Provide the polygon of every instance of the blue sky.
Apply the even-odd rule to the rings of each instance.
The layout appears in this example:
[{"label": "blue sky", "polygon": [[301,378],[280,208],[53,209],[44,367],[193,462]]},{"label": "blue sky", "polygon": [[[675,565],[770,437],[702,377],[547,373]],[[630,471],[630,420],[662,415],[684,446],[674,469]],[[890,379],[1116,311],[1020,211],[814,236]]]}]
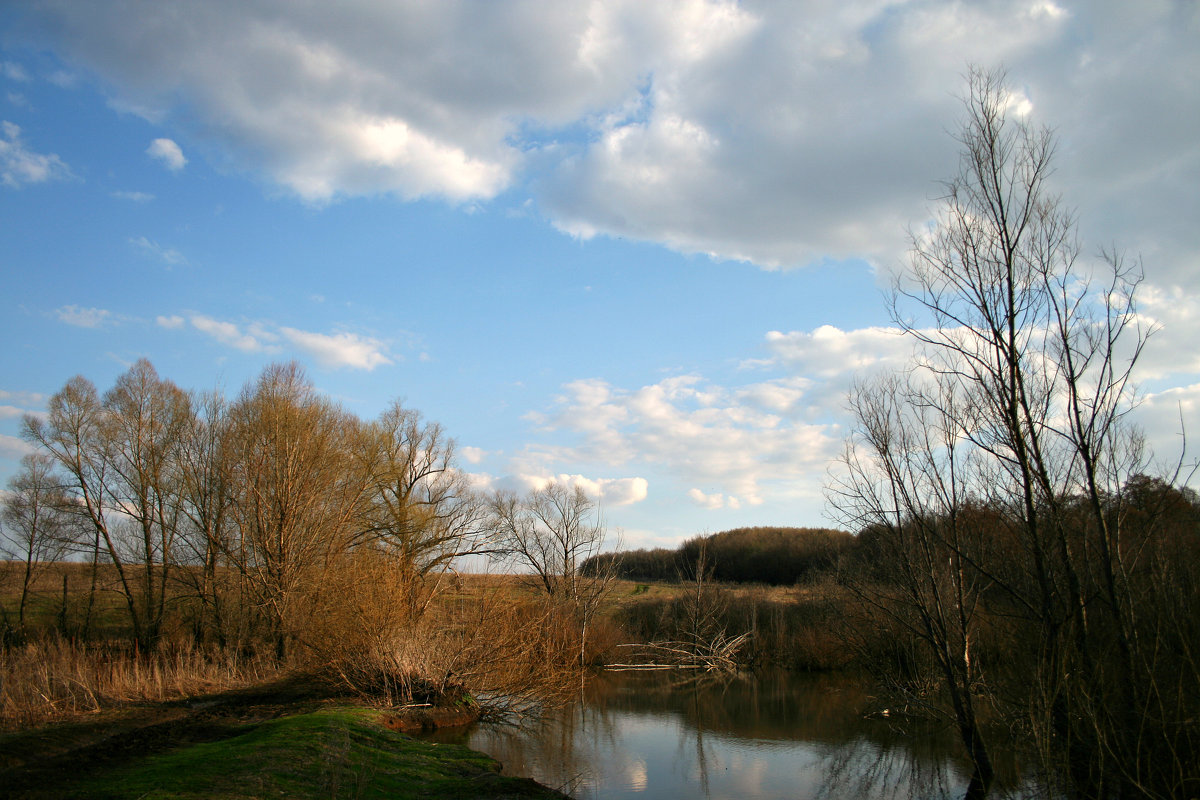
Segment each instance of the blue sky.
[{"label": "blue sky", "polygon": [[1007,68],[1018,105],[1060,136],[1055,187],[1078,213],[1086,256],[1113,244],[1145,262],[1141,312],[1161,329],[1142,360],[1140,422],[1163,459],[1178,457],[1180,423],[1200,432],[1200,136],[1200,7],[1196,3],[946,2],[484,2],[299,4],[287,2],[60,2],[6,4],[0,16],[0,479],[8,479],[24,450],[18,423],[77,373],[104,389],[139,356],[184,388],[236,391],[271,361],[300,360],[319,389],[367,419],[400,397],[457,439],[461,465],[484,487],[528,488],[548,479],[573,480],[595,493],[628,546],[670,545],[697,533],[753,524],[826,525],[821,486],[848,430],[843,395],[854,377],[904,363],[908,347],[891,329],[880,287],[905,257],[907,231],[928,221],[940,180],[954,172],[962,76],[970,63]]}]

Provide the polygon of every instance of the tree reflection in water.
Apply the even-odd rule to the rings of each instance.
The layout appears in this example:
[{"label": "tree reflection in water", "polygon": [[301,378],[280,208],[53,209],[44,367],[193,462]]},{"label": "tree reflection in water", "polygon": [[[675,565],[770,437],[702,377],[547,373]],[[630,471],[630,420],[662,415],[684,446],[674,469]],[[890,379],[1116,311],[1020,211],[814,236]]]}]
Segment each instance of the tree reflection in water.
[{"label": "tree reflection in water", "polygon": [[[580,799],[637,798],[652,800],[681,797],[816,800],[851,798],[963,798],[969,782],[969,765],[957,755],[955,737],[933,725],[868,716],[871,700],[861,683],[844,676],[808,676],[780,673],[725,679],[661,672],[653,673],[607,673],[588,683],[579,702],[541,718],[509,726],[481,725],[453,738],[502,761],[506,774],[527,775]],[[995,796],[1021,796],[1011,775],[995,792]]]}]

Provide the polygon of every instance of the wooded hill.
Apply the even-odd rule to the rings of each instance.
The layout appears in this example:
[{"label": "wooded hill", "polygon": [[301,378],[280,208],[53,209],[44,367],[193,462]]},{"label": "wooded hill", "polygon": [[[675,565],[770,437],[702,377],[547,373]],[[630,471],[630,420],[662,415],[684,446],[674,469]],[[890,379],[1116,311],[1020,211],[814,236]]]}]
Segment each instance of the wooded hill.
[{"label": "wooded hill", "polygon": [[834,567],[839,557],[854,546],[854,537],[848,532],[834,529],[789,527],[746,527],[690,538],[677,549],[655,548],[597,555],[584,564],[585,571],[594,572],[613,566],[621,578],[637,581],[664,581],[689,580],[695,577],[698,565],[702,565],[712,580],[737,583],[758,583],[772,585],[789,585],[810,580]]}]

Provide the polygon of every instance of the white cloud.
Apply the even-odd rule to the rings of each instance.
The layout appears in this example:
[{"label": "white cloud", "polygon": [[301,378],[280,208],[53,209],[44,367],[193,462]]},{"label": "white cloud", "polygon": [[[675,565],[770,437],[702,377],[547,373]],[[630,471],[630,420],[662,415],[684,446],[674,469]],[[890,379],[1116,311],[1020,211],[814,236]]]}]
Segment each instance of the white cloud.
[{"label": "white cloud", "polygon": [[475,465],[479,464],[488,456],[488,451],[475,447],[467,446],[458,448],[458,452],[466,462]]},{"label": "white cloud", "polygon": [[128,242],[149,257],[161,261],[170,266],[183,265],[187,263],[186,257],[176,249],[164,247],[143,236],[129,238]]},{"label": "white cloud", "polygon": [[43,405],[48,399],[46,395],[40,393],[23,391],[12,391],[0,389],[0,400],[5,400],[15,402],[24,406],[30,407]]},{"label": "white cloud", "polygon": [[295,346],[311,355],[323,366],[336,368],[345,367],[370,371],[381,365],[389,365],[394,363],[388,356],[384,343],[377,339],[349,333],[326,334],[304,331],[288,327],[281,327],[279,332]]},{"label": "white cloud", "polygon": [[617,466],[633,464],[664,471],[682,483],[720,487],[713,496],[699,491],[705,504],[720,494],[726,506],[742,503],[760,505],[768,492],[777,496],[796,493],[798,483],[809,482],[839,448],[842,434],[832,419],[812,421],[799,419],[808,412],[792,399],[777,411],[762,399],[796,386],[788,379],[726,388],[704,382],[698,375],[676,376],[635,390],[622,390],[600,380],[582,380],[566,385],[554,411],[537,418],[544,430],[578,435],[577,444],[535,449],[528,456],[553,461],[570,461]]},{"label": "white cloud", "polygon": [[4,434],[0,434],[0,455],[15,459],[34,452],[35,450],[34,446],[26,442],[20,438]]},{"label": "white cloud", "polygon": [[1152,259],[1156,269],[1194,287],[1200,276],[1194,220],[1200,217],[1200,144],[1194,132],[1200,100],[1190,81],[1200,68],[1194,4],[1027,0],[896,2],[888,0],[800,3],[689,0],[479,4],[398,2],[385,4],[299,5],[277,0],[248,4],[185,2],[168,6],[49,0],[26,14],[73,58],[101,72],[125,107],[165,120],[177,102],[187,106],[177,123],[240,166],[264,175],[311,201],[374,193],[443,197],[466,204],[516,187],[561,229],[580,236],[618,235],[770,266],[861,256],[889,266],[906,251],[905,227],[922,223],[938,180],[954,172],[957,146],[949,135],[962,111],[957,101],[966,64],[1007,65],[1014,84],[1014,110],[1056,127],[1062,139],[1055,181],[1084,224],[1084,241],[1114,241]]},{"label": "white cloud", "polygon": [[1147,395],[1131,415],[1133,421],[1142,429],[1151,448],[1158,459],[1165,463],[1174,462],[1182,452],[1188,462],[1197,462],[1197,449],[1193,443],[1200,432],[1200,382]]},{"label": "white cloud", "polygon": [[230,322],[217,320],[203,315],[193,315],[190,319],[192,326],[196,329],[210,336],[219,342],[245,352],[256,352],[273,350],[269,344],[254,335],[242,331],[238,325]]},{"label": "white cloud", "polygon": [[55,154],[40,154],[28,149],[21,137],[20,127],[10,122],[4,120],[0,125],[0,183],[11,188],[18,188],[23,185],[70,178],[71,172],[65,163]]},{"label": "white cloud", "polygon": [[155,199],[155,194],[137,191],[115,191],[110,194],[115,199],[121,199],[139,203],[151,201]]},{"label": "white cloud", "polygon": [[46,78],[49,82],[63,89],[72,89],[78,84],[79,78],[77,74],[64,70],[56,70],[48,75]]},{"label": "white cloud", "polygon": [[[329,368],[347,368],[371,371],[380,366],[394,363],[384,342],[376,338],[345,332],[328,334],[303,330],[261,322],[237,323],[200,314],[192,314],[186,319],[190,326],[222,344],[246,352],[283,353],[287,344],[314,359],[319,365]],[[184,327],[185,319],[179,315],[160,316],[155,321],[158,326],[169,329],[178,329]]]},{"label": "white cloud", "polygon": [[[837,457],[850,422],[845,396],[856,379],[909,367],[914,363],[914,340],[893,327],[850,329],[822,326],[810,330],[770,331],[763,340],[768,357],[745,362],[746,374],[771,373],[757,382],[715,384],[695,374],[675,376],[638,388],[623,388],[601,379],[578,380],[564,385],[553,406],[527,416],[552,444],[530,446],[523,455],[527,465],[597,465],[601,468],[630,467],[655,479],[660,497],[677,490],[702,509],[740,509],[767,502],[774,504],[817,490],[825,480],[827,467]],[[1183,431],[1195,438],[1200,422],[1200,355],[1191,343],[1200,340],[1200,292],[1142,284],[1139,325],[1160,327],[1142,353],[1134,378],[1150,389],[1131,418],[1145,429],[1152,450],[1167,461],[1177,456]],[[550,476],[528,468],[518,474]]]},{"label": "white cloud", "polygon": [[113,313],[105,309],[93,308],[86,308],[75,305],[67,305],[56,309],[55,314],[59,321],[76,327],[93,328],[98,328],[114,320]]},{"label": "white cloud", "polygon": [[1200,292],[1187,291],[1178,286],[1166,287],[1143,284],[1138,293],[1139,321],[1144,330],[1156,329],[1139,358],[1136,377],[1142,381],[1159,381],[1174,376],[1200,375],[1200,349],[1194,345],[1200,340]]},{"label": "white cloud", "polygon": [[0,419],[9,419],[21,417],[25,413],[25,410],[11,405],[0,405]]},{"label": "white cloud", "polygon": [[560,473],[556,474],[542,472],[536,473],[517,472],[499,478],[485,474],[475,474],[471,476],[474,486],[481,491],[507,490],[521,494],[542,489],[551,484],[557,484],[572,489],[578,487],[603,507],[627,506],[641,502],[649,496],[649,481],[643,477],[621,478],[590,478],[581,474]]},{"label": "white cloud", "polygon": [[822,325],[811,331],[771,331],[766,334],[767,346],[777,359],[797,373],[826,379],[849,372],[858,372],[871,368],[895,368],[908,363],[913,353],[913,342],[897,328],[877,327],[846,331],[830,325]]},{"label": "white cloud", "polygon": [[719,493],[707,494],[697,488],[693,488],[688,491],[688,496],[696,505],[709,510],[717,510],[727,508],[735,510],[740,508],[741,504],[738,498]]},{"label": "white cloud", "polygon": [[635,477],[636,478],[612,479],[599,479],[598,484],[598,496],[605,505],[616,506],[622,506],[634,504],[645,500],[649,494],[649,483],[645,478]]},{"label": "white cloud", "polygon": [[28,82],[30,79],[28,74],[22,65],[14,62],[5,61],[0,64],[0,71],[6,79],[18,82]]},{"label": "white cloud", "polygon": [[170,170],[176,172],[181,170],[187,164],[187,160],[178,144],[169,138],[159,138],[152,141],[146,152],[151,157],[161,162]]}]

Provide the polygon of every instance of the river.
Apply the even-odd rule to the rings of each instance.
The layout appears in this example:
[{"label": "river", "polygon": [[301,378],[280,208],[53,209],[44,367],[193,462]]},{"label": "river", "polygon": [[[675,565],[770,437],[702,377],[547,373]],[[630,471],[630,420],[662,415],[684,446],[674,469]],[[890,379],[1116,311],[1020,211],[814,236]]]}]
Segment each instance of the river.
[{"label": "river", "polygon": [[[842,798],[963,798],[969,779],[969,765],[959,757],[952,734],[945,728],[894,714],[870,713],[874,706],[862,683],[846,676],[777,673],[717,679],[676,671],[604,673],[590,680],[577,702],[539,720],[518,725],[481,724],[451,737],[501,761],[506,774],[526,775],[582,800],[628,798],[652,800],[699,797],[715,800],[836,800]],[[1002,787],[996,796],[1020,796]]]}]

